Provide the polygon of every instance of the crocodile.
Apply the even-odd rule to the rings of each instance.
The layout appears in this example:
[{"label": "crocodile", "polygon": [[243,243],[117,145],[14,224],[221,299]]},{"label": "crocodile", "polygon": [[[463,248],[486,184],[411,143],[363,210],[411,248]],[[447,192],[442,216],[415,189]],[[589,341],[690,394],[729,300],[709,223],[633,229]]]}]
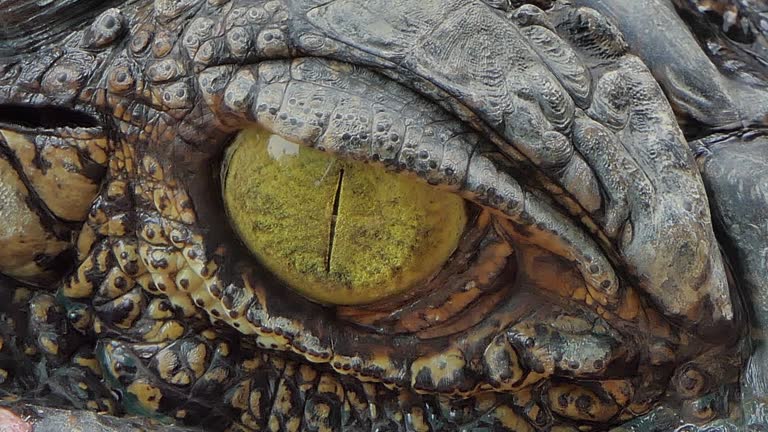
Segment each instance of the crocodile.
[{"label": "crocodile", "polygon": [[[68,0],[59,2],[0,0],[0,319],[0,386],[3,406],[59,407],[70,412],[51,421],[59,431],[93,415],[151,419],[154,426],[237,431],[707,431],[768,430],[768,265],[768,169],[768,2],[755,0]],[[303,174],[276,163],[296,157],[328,168]]]}]

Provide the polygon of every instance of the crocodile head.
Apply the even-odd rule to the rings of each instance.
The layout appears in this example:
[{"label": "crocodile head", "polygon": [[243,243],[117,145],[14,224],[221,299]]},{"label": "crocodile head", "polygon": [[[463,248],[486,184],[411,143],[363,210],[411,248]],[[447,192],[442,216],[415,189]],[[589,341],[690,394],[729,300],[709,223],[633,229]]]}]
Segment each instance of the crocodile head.
[{"label": "crocodile head", "polygon": [[[748,329],[765,323],[765,283],[760,281],[760,220],[767,207],[754,193],[762,182],[737,175],[742,164],[761,170],[766,101],[760,56],[738,52],[719,63],[697,41],[720,30],[692,34],[670,4],[655,0],[640,1],[168,0],[115,2],[73,1],[42,6],[3,0],[0,20],[8,24],[0,58],[0,261],[5,316],[2,372],[10,389],[40,401],[117,414],[136,414],[212,429],[249,430],[602,430],[616,426],[669,430],[685,422],[703,423],[735,414],[742,396],[759,404],[764,373],[755,359],[741,372],[753,349]],[[445,254],[410,255],[362,226],[345,235],[335,224],[352,217],[339,209],[352,199],[378,225],[412,226],[410,242],[439,237],[453,216],[461,233]],[[329,160],[327,169],[300,175],[285,168],[268,171],[269,157],[232,159],[234,150],[261,141]],[[322,293],[310,292],[274,265],[280,259],[296,267],[314,245],[303,241],[314,224],[329,237],[310,276],[323,278]],[[432,220],[401,214],[401,201],[416,213],[428,199],[412,198],[417,190],[457,203]],[[333,164],[373,176],[373,186],[344,194],[351,183]],[[365,286],[348,281],[395,256],[405,257]],[[380,198],[378,181],[405,184],[397,205]],[[720,241],[715,237],[709,199],[722,220]],[[355,270],[343,270],[341,254],[358,264]],[[648,35],[650,24],[666,26],[667,31]],[[405,266],[420,277],[404,283]]]}]

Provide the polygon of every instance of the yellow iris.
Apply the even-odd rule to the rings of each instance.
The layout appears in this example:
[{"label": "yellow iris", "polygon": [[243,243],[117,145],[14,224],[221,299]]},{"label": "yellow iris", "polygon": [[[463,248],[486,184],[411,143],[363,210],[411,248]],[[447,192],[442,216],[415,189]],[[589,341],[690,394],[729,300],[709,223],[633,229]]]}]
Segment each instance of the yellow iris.
[{"label": "yellow iris", "polygon": [[231,221],[242,240],[267,268],[299,293],[318,302],[341,305],[363,304],[386,298],[404,291],[438,271],[456,248],[466,223],[465,201],[455,194],[444,192],[405,176],[387,172],[383,167],[339,159],[323,152],[289,142],[282,138],[257,129],[243,130],[228,150],[222,172],[224,202]]}]

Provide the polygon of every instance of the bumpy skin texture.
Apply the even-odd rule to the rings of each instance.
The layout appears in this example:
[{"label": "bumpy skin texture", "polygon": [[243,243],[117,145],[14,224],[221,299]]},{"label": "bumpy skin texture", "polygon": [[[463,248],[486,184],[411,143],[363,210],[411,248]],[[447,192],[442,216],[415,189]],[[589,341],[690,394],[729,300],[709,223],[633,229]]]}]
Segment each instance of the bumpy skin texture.
[{"label": "bumpy skin texture", "polygon": [[[766,428],[767,358],[762,342],[768,314],[765,254],[765,129],[768,106],[764,2],[630,0],[518,1],[442,0],[168,0],[115,2],[67,1],[36,8],[14,0],[2,0],[0,18],[7,30],[0,46],[0,210],[0,264],[3,319],[0,367],[9,398],[114,414],[132,414],[214,430],[500,430],[523,431],[627,430],[762,430]],[[440,272],[406,296],[363,307],[327,307],[303,299],[263,269],[231,230],[221,202],[219,168],[224,151],[239,130],[255,126],[334,155],[377,163],[466,198],[472,222],[455,254]]]}]

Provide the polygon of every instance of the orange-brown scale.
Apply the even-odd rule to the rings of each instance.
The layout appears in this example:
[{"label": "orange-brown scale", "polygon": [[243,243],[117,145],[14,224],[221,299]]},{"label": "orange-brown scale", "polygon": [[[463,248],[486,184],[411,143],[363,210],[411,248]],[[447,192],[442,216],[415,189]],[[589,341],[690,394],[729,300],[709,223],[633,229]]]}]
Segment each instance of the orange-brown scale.
[{"label": "orange-brown scale", "polygon": [[595,392],[584,387],[570,384],[558,384],[551,386],[547,393],[551,408],[554,413],[561,416],[588,422],[603,423],[609,422],[619,413],[619,407],[609,398],[603,392]]},{"label": "orange-brown scale", "polygon": [[[27,180],[46,208],[59,218],[68,221],[80,221],[84,220],[91,203],[98,190],[105,171],[106,157],[104,151],[107,142],[99,130],[79,131],[80,137],[65,128],[44,134],[37,132],[17,132],[6,130],[1,132],[9,149],[13,152],[23,168]],[[100,161],[96,161],[89,156],[95,157]]]}]

